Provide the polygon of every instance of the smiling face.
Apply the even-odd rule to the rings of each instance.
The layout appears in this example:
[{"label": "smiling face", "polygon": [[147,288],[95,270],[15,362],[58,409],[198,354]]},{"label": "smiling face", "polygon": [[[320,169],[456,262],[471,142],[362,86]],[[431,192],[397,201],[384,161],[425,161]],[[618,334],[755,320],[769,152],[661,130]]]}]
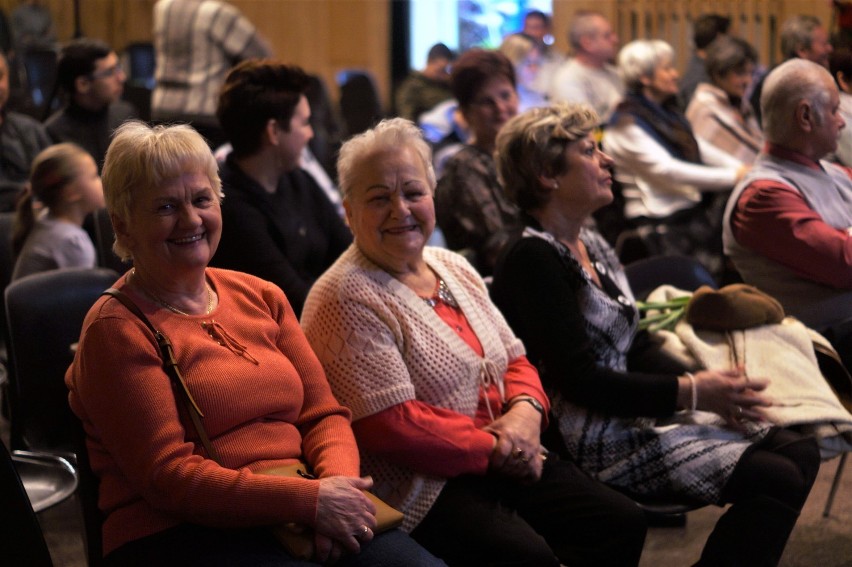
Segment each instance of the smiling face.
[{"label": "smiling face", "polygon": [[507,78],[500,76],[488,80],[466,108],[461,109],[465,119],[474,136],[475,144],[487,148],[492,146],[501,127],[518,112],[518,97],[515,89]]},{"label": "smiling face", "polygon": [[344,204],[348,221],[358,247],[372,261],[392,274],[403,273],[422,260],[422,250],[435,228],[435,216],[432,189],[429,184],[425,167],[415,150],[407,147],[388,149],[381,149],[369,154],[359,162],[353,174],[350,193]]},{"label": "smiling face", "polygon": [[611,168],[613,159],[599,149],[591,133],[583,138],[569,144],[564,151],[565,169],[563,173],[542,181],[546,188],[549,185],[555,189],[551,204],[559,207],[567,217],[584,218],[612,201],[613,197],[611,188],[612,184]]},{"label": "smiling face", "polygon": [[751,82],[754,66],[750,61],[740,68],[732,69],[722,76],[713,78],[713,82],[728,95],[742,99],[745,95]]},{"label": "smiling face", "polygon": [[656,66],[650,77],[642,77],[643,93],[647,98],[657,103],[661,103],[669,98],[678,94],[679,90],[678,80],[679,74],[671,57],[664,57]]},{"label": "smiling face", "polygon": [[207,175],[200,172],[187,172],[170,179],[160,187],[145,190],[135,197],[127,221],[113,217],[117,237],[121,239],[132,254],[135,267],[151,277],[179,277],[183,274],[205,268],[215,252],[221,235],[222,224],[219,200]]}]

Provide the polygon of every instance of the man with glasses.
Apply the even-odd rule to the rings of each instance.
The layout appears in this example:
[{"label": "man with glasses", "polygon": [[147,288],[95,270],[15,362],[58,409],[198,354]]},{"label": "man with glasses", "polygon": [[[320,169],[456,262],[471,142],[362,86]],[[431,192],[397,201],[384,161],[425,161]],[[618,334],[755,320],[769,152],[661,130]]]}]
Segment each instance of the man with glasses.
[{"label": "man with glasses", "polygon": [[70,42],[61,51],[57,72],[57,84],[65,98],[65,105],[45,122],[48,133],[55,143],[72,142],[81,146],[91,154],[100,168],[114,130],[126,120],[137,116],[136,109],[128,102],[121,100],[126,76],[120,65],[117,54],[105,43],[99,40],[83,38]]}]

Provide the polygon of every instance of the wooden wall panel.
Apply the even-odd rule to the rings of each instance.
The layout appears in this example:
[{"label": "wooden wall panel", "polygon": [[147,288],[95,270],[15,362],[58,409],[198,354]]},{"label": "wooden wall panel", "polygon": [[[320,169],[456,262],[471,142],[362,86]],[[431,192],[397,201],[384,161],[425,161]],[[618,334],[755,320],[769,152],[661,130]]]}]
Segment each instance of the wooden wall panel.
[{"label": "wooden wall panel", "polygon": [[[390,2],[395,0],[229,0],[254,22],[271,44],[278,58],[299,65],[325,79],[332,93],[336,95],[335,76],[340,70],[353,67],[367,69],[374,74],[386,107],[390,98]],[[691,23],[700,13],[713,12],[731,15],[733,32],[752,42],[765,65],[779,60],[777,32],[783,20],[794,14],[805,13],[817,15],[827,27],[832,24],[831,0],[553,0],[554,37],[557,49],[568,52],[566,32],[575,11],[593,8],[612,20],[623,44],[638,37],[660,37],[674,45],[681,67],[691,52]],[[119,51],[130,42],[150,40],[154,0],[79,0],[82,34],[106,40]],[[53,12],[60,41],[70,39],[74,33],[74,0],[42,0]],[[9,15],[21,0],[0,0],[0,7]]]}]

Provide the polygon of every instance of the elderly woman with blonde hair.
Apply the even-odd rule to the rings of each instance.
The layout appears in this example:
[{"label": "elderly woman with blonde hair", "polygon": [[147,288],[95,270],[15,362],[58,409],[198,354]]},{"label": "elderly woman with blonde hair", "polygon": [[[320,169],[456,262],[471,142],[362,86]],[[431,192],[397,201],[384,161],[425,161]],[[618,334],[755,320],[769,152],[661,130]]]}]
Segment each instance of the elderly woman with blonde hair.
[{"label": "elderly woman with blonde hair", "polygon": [[492,296],[524,343],[551,400],[559,451],[597,479],[637,497],[677,497],[705,504],[733,504],[717,523],[704,548],[699,565],[777,565],[819,468],[819,454],[814,439],[765,424],[760,408],[771,403],[762,393],[769,380],[744,374],[741,369],[688,371],[659,353],[645,348],[642,368],[634,365],[642,341],[637,336],[638,312],[624,271],[605,239],[587,225],[592,213],[612,200],[611,158],[597,147],[593,134],[598,117],[587,105],[558,105],[529,111],[508,122],[497,139],[497,165],[508,194],[523,211],[525,224],[522,235],[508,246],[495,271]]},{"label": "elderly woman with blonde hair", "polygon": [[[100,505],[104,513],[103,544],[106,565],[235,565],[301,566],[330,562],[342,565],[443,565],[398,529],[375,536],[375,505],[362,493],[372,482],[360,476],[358,452],[349,423],[350,412],[334,399],[321,367],[299,327],[292,307],[278,286],[243,273],[207,267],[221,236],[220,185],[216,162],[204,139],[189,126],[154,127],[131,121],[118,128],[106,156],[103,176],[107,206],[116,232],[115,252],[135,265],[114,284],[121,296],[103,296],[87,314],[75,358],[66,375],[71,407],[84,424],[92,469],[100,480]],[[297,523],[313,530],[314,564],[291,555],[274,539],[269,526]],[[154,333],[143,322],[142,317],[170,341],[183,378],[174,390]],[[315,477],[288,477],[265,474],[264,470],[301,461],[312,467]],[[192,404],[198,409],[200,426],[190,421]],[[186,407],[177,399],[185,389]]]},{"label": "elderly woman with blonde hair", "polygon": [[336,397],[353,412],[353,428],[362,453],[364,471],[374,477],[376,493],[406,513],[403,527],[418,542],[451,565],[554,566],[560,565],[636,565],[645,534],[644,518],[632,501],[581,473],[573,463],[546,454],[539,437],[548,420],[548,403],[535,369],[527,362],[523,348],[489,298],[485,284],[474,268],[457,253],[425,246],[435,226],[433,199],[435,181],[429,148],[413,122],[393,118],[350,140],[341,148],[338,167],[348,220],[355,242],[315,284],[308,297],[302,319],[305,332],[325,368]]}]

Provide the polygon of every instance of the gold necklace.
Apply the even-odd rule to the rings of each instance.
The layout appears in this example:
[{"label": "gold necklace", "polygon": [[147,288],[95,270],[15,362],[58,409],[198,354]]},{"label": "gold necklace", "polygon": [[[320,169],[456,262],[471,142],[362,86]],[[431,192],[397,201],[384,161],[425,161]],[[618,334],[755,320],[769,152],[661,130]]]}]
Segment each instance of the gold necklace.
[{"label": "gold necklace", "polygon": [[[185,316],[194,316],[194,314],[187,313],[162,299],[155,294],[144,287],[137,282],[138,287],[151,299],[162,306],[175,313]],[[213,311],[214,294],[209,283],[205,279],[205,285],[207,297],[207,305],[204,315],[208,315]],[[136,275],[135,267],[131,272],[134,279]]]}]

